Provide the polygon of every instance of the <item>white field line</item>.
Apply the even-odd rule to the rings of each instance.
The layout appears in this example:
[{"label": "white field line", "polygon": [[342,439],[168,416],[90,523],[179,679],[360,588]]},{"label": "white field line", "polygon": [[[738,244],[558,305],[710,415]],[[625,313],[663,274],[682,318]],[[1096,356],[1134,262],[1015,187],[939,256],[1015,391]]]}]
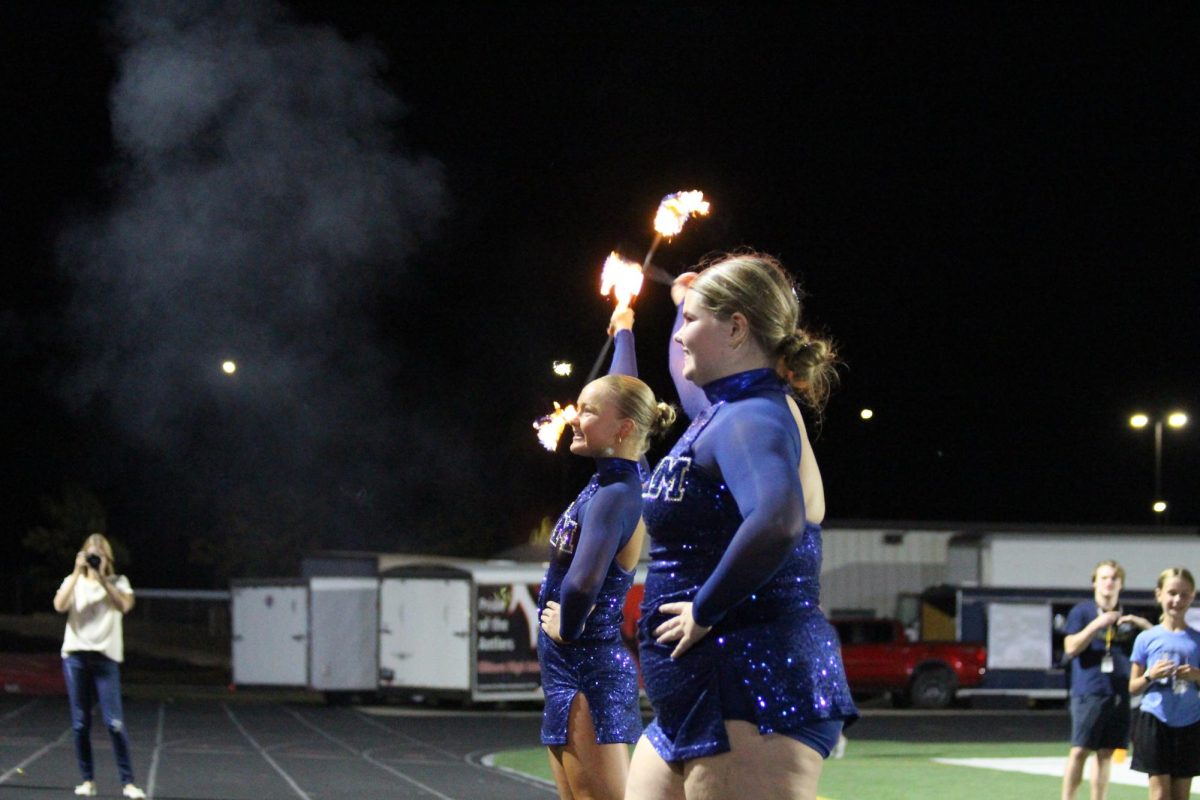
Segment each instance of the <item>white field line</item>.
[{"label": "white field line", "polygon": [[[462,760],[473,767],[494,774],[498,773],[513,780],[542,789],[546,788],[541,782],[519,773],[509,770],[502,771],[484,765],[473,759],[474,754],[469,754],[462,756],[424,741],[372,719],[366,714],[359,710],[354,710],[361,721],[372,726],[383,730],[394,736],[402,737],[408,741],[431,749],[456,761]],[[555,789],[550,793],[557,794],[557,790]]]},{"label": "white field line", "polygon": [[2,716],[0,716],[0,722],[6,721],[24,712],[40,702],[41,698],[34,698],[28,702],[6,713]]},{"label": "white field line", "polygon": [[313,800],[310,796],[302,790],[292,777],[278,764],[242,725],[236,718],[227,704],[223,702],[221,705],[233,723],[256,750],[285,780],[297,795],[307,800]]},{"label": "white field line", "polygon": [[[970,758],[933,758],[934,762],[948,765],[979,768],[1055,777],[1061,778],[1065,769],[1066,757],[1050,757]],[[1130,761],[1127,759],[1119,763],[1115,762],[1111,765],[1110,781],[1113,783],[1148,788],[1147,774],[1131,771]],[[1200,786],[1192,790],[1193,795],[1200,794]],[[1085,767],[1085,780],[1091,768]]]},{"label": "white field line", "polygon": [[155,793],[156,777],[160,756],[163,746],[163,736],[165,713],[165,704],[160,702],[158,710],[155,740],[150,767],[148,772],[146,792],[149,798],[153,798]]},{"label": "white field line", "polygon": [[498,771],[510,778],[526,784],[552,795],[558,794],[556,785],[551,781],[521,772],[512,768],[496,764],[495,759],[496,753],[473,753],[467,755],[468,759],[486,768]]},{"label": "white field line", "polygon": [[442,800],[455,800],[455,799],[439,792],[431,787],[378,760],[371,756],[369,751],[359,750],[330,733],[324,730],[297,712],[289,708],[284,709],[303,724],[349,752],[358,756],[374,766],[382,769],[429,794]]},{"label": "white field line", "polygon": [[64,743],[72,734],[72,729],[68,728],[56,740],[45,745],[16,765],[0,775],[0,785],[9,780],[13,775],[22,773],[25,767],[52,749]]}]

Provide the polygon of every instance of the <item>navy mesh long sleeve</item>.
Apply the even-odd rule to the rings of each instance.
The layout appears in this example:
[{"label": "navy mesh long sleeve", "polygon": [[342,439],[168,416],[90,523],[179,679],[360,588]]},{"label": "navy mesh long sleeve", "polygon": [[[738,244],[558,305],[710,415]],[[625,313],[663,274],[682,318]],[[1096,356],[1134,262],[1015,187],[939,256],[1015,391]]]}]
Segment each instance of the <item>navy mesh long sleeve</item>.
[{"label": "navy mesh long sleeve", "polygon": [[617,374],[638,377],[634,335],[631,330],[618,330],[614,338],[614,352],[608,375]]},{"label": "navy mesh long sleeve", "polygon": [[798,474],[799,451],[794,421],[780,413],[779,404],[768,398],[750,398],[723,410],[708,428],[697,449],[697,460],[703,464],[711,458],[737,503],[744,520],[715,569],[695,595],[692,613],[698,624],[710,626],[716,623],[734,606],[767,582],[787,559],[805,523],[804,497]]},{"label": "navy mesh long sleeve", "polygon": [[563,580],[560,593],[560,637],[566,641],[573,640],[581,634],[588,616],[616,555],[620,549],[631,537],[641,515],[642,503],[640,488],[635,481],[617,479],[611,484],[603,485],[589,501],[582,520],[580,540],[570,566]]}]

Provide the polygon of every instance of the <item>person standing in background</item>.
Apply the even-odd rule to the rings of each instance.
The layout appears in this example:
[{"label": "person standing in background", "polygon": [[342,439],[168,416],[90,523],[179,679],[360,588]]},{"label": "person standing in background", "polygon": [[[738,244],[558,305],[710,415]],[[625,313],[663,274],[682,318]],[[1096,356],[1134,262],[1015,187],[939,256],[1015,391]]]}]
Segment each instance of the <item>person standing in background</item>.
[{"label": "person standing in background", "polygon": [[134,595],[127,577],[115,573],[112,546],[100,532],[89,535],[76,557],[73,571],[63,581],[52,600],[56,612],[68,614],[61,654],[70,707],[76,755],[83,782],[74,788],[76,796],[93,796],[97,794],[90,736],[92,708],[97,700],[111,738],[124,798],[145,798],[145,793],[135,785],[128,736],[125,728],[121,698],[120,665],[123,660],[123,616],[134,607]]},{"label": "person standing in background", "polygon": [[1162,609],[1161,623],[1138,635],[1133,648],[1129,689],[1131,694],[1145,694],[1133,725],[1134,750],[1131,769],[1149,774],[1149,800],[1186,800],[1190,797],[1192,778],[1200,772],[1200,695],[1196,689],[1200,677],[1200,633],[1187,626],[1186,613],[1195,598],[1195,581],[1191,572],[1180,566],[1162,571],[1157,582],[1155,597]]},{"label": "person standing in background", "polygon": [[1129,657],[1121,647],[1115,645],[1118,627],[1131,624],[1144,631],[1152,627],[1150,621],[1135,615],[1123,615],[1118,607],[1125,574],[1123,567],[1114,560],[1106,560],[1097,564],[1092,573],[1093,599],[1076,604],[1069,612],[1065,628],[1064,655],[1071,663],[1071,699],[1072,738],[1063,778],[1061,800],[1074,800],[1082,779],[1084,765],[1090,753],[1095,753],[1096,759],[1090,778],[1092,800],[1104,800],[1107,796],[1113,754],[1114,750],[1128,748],[1131,715],[1129,686],[1130,668]]}]

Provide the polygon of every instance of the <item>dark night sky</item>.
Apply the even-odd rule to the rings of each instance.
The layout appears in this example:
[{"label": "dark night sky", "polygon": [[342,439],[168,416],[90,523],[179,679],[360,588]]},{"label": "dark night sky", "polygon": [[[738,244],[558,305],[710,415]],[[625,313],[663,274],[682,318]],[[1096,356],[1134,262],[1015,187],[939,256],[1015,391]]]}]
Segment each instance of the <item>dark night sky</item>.
[{"label": "dark night sky", "polygon": [[[25,2],[7,8],[3,185],[4,527],[11,542],[37,521],[37,498],[73,481],[97,492],[114,533],[140,554],[130,570],[142,585],[205,580],[184,567],[190,542],[309,530],[303,545],[488,554],[520,540],[586,479],[588,462],[538,450],[529,422],[580,388],[549,371],[554,358],[587,370],[603,342],[608,307],[597,295],[598,270],[610,249],[640,259],[655,206],[665,193],[699,187],[714,202],[655,262],[673,273],[709,252],[751,244],[781,257],[809,290],[809,321],[839,340],[846,367],[815,446],[825,476],[831,519],[1139,525],[1151,521],[1153,437],[1125,423],[1131,411],[1181,408],[1199,418],[1200,11],[1124,5],[1061,14],[953,6],[779,11],[648,3],[592,10],[433,3],[426,11],[402,3],[285,2],[283,15],[214,60],[187,62],[176,72],[149,68],[144,84],[113,94],[143,61],[171,50],[169,36],[137,49],[111,7]],[[141,117],[162,129],[219,94],[220,109],[246,108],[252,83],[267,75],[289,100],[294,130],[268,120],[234,130],[217,111],[151,160],[115,133],[153,92],[174,93],[168,113]],[[1200,526],[1200,449],[1195,425],[1164,437],[1164,488],[1173,524]],[[642,377],[671,396],[664,358],[672,311],[662,286],[650,286],[637,304]],[[306,203],[373,181],[368,203],[330,202],[329,240],[291,236]],[[263,171],[250,190],[201,197],[190,180],[218,164],[231,181]],[[287,41],[291,58],[252,76],[255,48]],[[224,53],[229,28],[205,27],[206,52]],[[206,265],[164,280],[164,260]],[[240,354],[237,380],[217,370],[225,354]],[[241,90],[220,94],[221,75],[235,75]],[[207,64],[209,84],[188,73],[188,64]],[[343,138],[325,109],[349,119]],[[219,208],[221,226],[199,226]],[[876,411],[869,423],[857,419],[863,406]]]}]

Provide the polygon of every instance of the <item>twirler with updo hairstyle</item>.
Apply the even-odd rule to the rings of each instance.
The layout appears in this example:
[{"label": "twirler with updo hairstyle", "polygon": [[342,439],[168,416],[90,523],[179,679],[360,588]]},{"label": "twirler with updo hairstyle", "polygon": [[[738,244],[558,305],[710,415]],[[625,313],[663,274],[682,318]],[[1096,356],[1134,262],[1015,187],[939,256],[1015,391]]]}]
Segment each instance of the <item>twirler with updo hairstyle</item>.
[{"label": "twirler with updo hairstyle", "polygon": [[725,253],[706,259],[689,290],[701,298],[700,305],[720,319],[727,320],[737,311],[746,317],[752,335],[766,352],[778,358],[777,369],[799,398],[816,413],[820,414],[838,377],[836,367],[839,362],[833,340],[812,333],[801,326],[803,292],[775,257],[755,251]]}]

